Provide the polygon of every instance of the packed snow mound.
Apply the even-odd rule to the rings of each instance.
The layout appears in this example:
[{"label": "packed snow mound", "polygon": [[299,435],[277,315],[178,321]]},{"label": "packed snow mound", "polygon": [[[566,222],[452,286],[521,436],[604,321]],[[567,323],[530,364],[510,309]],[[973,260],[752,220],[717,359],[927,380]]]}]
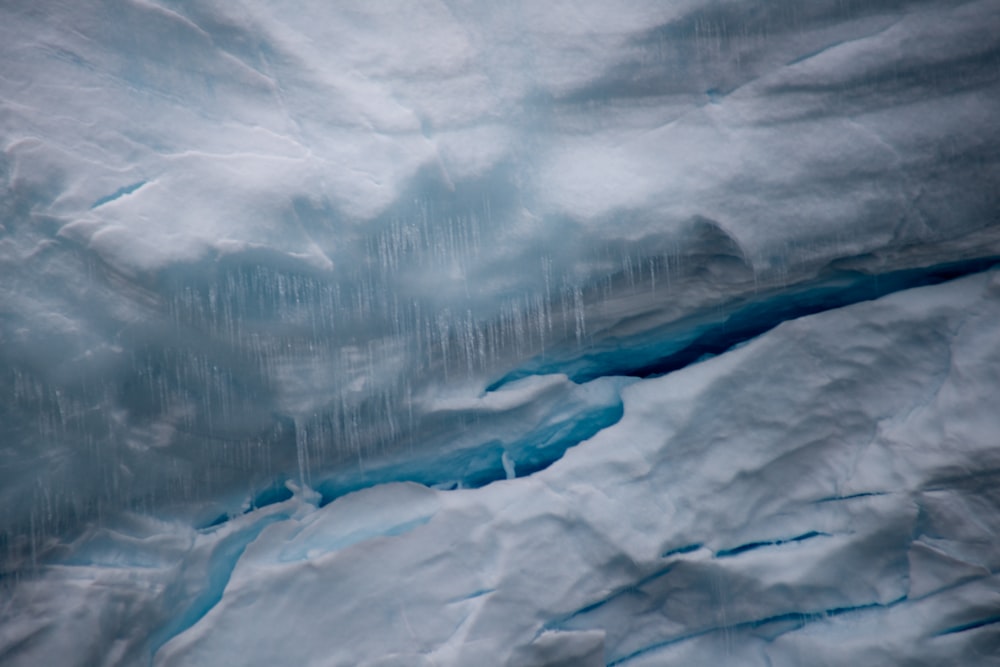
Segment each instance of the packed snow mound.
[{"label": "packed snow mound", "polygon": [[0,627],[4,645],[18,647],[9,664],[82,664],[99,655],[105,664],[206,665],[222,664],[429,665],[741,665],[1000,664],[1000,553],[994,537],[1000,529],[998,416],[993,399],[1000,373],[995,334],[1000,315],[1000,272],[991,272],[789,322],[736,350],[663,377],[638,381],[623,390],[624,417],[539,473],[469,490],[442,491],[408,483],[383,485],[343,496],[322,508],[308,491],[205,530],[139,520],[95,530],[68,548],[64,561],[17,589]]}]

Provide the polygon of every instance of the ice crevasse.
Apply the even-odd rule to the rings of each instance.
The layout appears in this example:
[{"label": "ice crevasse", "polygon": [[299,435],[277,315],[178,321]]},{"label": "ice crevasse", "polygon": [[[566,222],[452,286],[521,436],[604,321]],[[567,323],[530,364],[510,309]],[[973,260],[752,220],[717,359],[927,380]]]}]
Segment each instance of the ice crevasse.
[{"label": "ice crevasse", "polygon": [[402,481],[350,493],[320,508],[318,493],[303,490],[205,531],[143,517],[93,531],[73,547],[73,556],[18,585],[7,607],[4,632],[51,627],[42,642],[26,635],[23,665],[68,654],[84,657],[80,664],[136,661],[150,655],[156,665],[275,664],[455,665],[738,664],[748,665],[993,664],[997,658],[997,471],[1000,467],[993,391],[1000,365],[995,339],[1000,307],[1000,273],[991,272],[789,322],[729,353],[662,377],[640,380],[623,389],[624,416],[541,472],[472,489],[442,490]]},{"label": "ice crevasse", "polygon": [[574,2],[305,2],[166,0],[10,2],[0,10],[0,665],[138,665],[973,665],[1000,665],[1000,415],[995,407],[1000,377],[1000,2],[988,0]]}]

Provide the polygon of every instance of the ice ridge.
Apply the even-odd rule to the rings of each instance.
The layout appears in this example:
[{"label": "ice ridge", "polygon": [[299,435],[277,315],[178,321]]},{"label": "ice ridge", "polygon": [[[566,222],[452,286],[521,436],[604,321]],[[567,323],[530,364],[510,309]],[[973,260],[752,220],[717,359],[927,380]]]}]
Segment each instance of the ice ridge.
[{"label": "ice ridge", "polygon": [[921,286],[937,284],[990,269],[1000,261],[997,255],[874,274],[833,268],[814,280],[782,290],[748,296],[733,303],[719,306],[711,319],[703,314],[633,338],[615,338],[595,345],[579,358],[554,361],[543,358],[532,361],[491,384],[487,390],[493,390],[510,381],[533,374],[565,373],[576,382],[584,382],[605,375],[648,377],[663,375],[742,344],[782,323],[805,316],[877,298],[899,291]]},{"label": "ice ridge", "polygon": [[[650,333],[638,340],[615,341],[614,351],[591,350],[582,360],[526,366],[533,371],[519,369],[487,387],[486,392],[495,392],[510,383],[534,375],[568,374],[573,383],[584,384],[605,376],[617,383],[616,395],[631,382],[625,378],[659,377],[741,345],[783,323],[921,286],[934,285],[992,269],[1000,260],[996,257],[984,257],[874,275],[834,270],[831,275],[777,294],[757,295],[743,303],[722,309],[721,323],[696,324],[689,332],[682,329],[683,322],[656,333],[667,339],[650,343]],[[514,442],[487,441],[447,454],[411,455],[405,462],[373,463],[365,470],[329,476],[317,473],[312,486],[320,493],[322,506],[351,491],[394,481],[410,481],[441,488],[476,488],[507,477],[502,457],[512,454],[519,476],[540,471],[562,457],[566,450],[618,421],[622,415],[621,398],[608,397],[609,404],[572,414],[566,421],[537,427]],[[745,550],[745,546],[722,551],[718,555],[732,555]]]}]

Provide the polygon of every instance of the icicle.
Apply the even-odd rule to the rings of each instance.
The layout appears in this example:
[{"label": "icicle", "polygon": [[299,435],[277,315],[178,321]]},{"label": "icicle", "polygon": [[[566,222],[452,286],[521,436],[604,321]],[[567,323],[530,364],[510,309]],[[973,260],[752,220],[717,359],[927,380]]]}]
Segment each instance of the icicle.
[{"label": "icicle", "polygon": [[299,483],[302,488],[306,488],[310,486],[310,468],[307,431],[304,421],[297,417],[294,420],[297,460],[299,471]]},{"label": "icicle", "polygon": [[574,307],[575,321],[575,327],[576,337],[578,345],[582,345],[583,339],[586,333],[585,324],[584,304],[582,291],[580,287],[574,286],[572,290]]},{"label": "icicle", "polygon": [[507,480],[516,478],[516,474],[515,463],[507,451],[503,450],[501,457],[501,461],[505,474]]}]

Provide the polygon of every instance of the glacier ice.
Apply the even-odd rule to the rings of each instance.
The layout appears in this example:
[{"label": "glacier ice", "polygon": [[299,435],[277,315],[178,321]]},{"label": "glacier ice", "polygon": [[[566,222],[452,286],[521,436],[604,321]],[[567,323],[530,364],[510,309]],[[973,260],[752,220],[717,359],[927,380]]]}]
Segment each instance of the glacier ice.
[{"label": "glacier ice", "polygon": [[1000,257],[1000,4],[995,0],[706,0],[603,2],[309,2],[295,9],[271,0],[144,0],[49,3],[8,0],[0,14],[0,664],[254,664],[899,664],[1000,663],[996,472],[997,262]]},{"label": "glacier ice", "polygon": [[[66,650],[140,662],[154,650],[156,665],[215,665],[239,656],[240,664],[718,664],[733,660],[743,665],[996,664],[999,553],[994,538],[1000,528],[996,476],[1000,465],[993,391],[1000,367],[994,335],[1000,312],[1000,273],[993,271],[939,286],[927,287],[789,322],[737,350],[665,376],[640,380],[623,389],[624,417],[541,472],[475,489],[442,491],[407,482],[380,485],[343,496],[325,506],[307,489],[207,530],[136,517],[94,530],[74,544],[62,561],[16,588],[3,626],[5,636],[26,633],[26,665],[59,660]],[[52,627],[52,640],[30,642],[39,628]]]}]

